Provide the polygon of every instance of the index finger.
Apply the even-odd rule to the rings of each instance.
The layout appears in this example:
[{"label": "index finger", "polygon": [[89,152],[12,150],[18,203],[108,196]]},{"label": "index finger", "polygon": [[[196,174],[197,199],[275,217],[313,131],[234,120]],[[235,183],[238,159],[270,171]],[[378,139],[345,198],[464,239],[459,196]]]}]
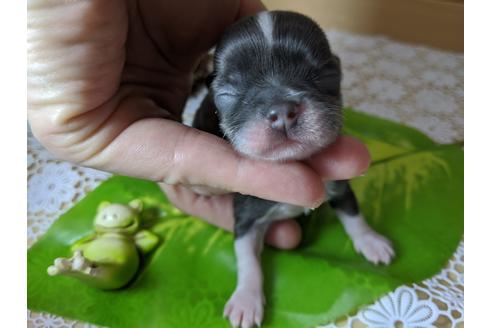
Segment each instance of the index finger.
[{"label": "index finger", "polygon": [[155,118],[136,121],[127,127],[98,154],[85,164],[102,169],[170,184],[196,185],[207,186],[255,196],[266,199],[314,208],[323,202],[324,196],[324,187],[321,177],[307,165],[300,162],[280,163],[259,161],[243,157],[236,153],[230,144],[215,136],[169,120]]}]

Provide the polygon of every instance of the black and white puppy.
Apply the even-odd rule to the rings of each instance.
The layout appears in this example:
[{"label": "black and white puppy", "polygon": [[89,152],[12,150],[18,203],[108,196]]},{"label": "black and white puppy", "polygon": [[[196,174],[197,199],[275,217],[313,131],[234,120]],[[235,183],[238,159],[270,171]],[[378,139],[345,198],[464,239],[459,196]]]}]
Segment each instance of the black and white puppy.
[{"label": "black and white puppy", "polygon": [[[342,126],[342,100],[340,92],[341,70],[338,57],[332,53],[325,34],[315,22],[300,14],[290,12],[274,11],[261,13],[237,22],[226,31],[216,48],[213,73],[209,93],[195,117],[194,126],[198,128],[228,139],[236,150],[246,156],[260,160],[285,161],[305,159],[326,147],[336,139]],[[224,308],[224,312],[233,326],[249,327],[262,324],[264,303],[260,259],[265,231],[272,221],[298,216],[306,210],[302,207],[270,201],[247,195],[234,194],[235,236],[235,250],[238,268],[237,287]],[[359,211],[357,201],[347,181],[333,181],[326,184],[327,198],[354,244],[355,249],[372,262],[388,264],[394,254],[390,242],[370,228]]]}]

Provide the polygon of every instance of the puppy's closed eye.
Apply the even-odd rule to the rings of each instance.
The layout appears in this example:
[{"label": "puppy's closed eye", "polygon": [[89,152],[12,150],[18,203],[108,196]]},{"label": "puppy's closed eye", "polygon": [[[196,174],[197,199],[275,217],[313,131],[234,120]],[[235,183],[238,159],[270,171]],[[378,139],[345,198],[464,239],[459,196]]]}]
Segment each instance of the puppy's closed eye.
[{"label": "puppy's closed eye", "polygon": [[220,88],[218,92],[216,93],[214,97],[215,105],[219,108],[223,110],[225,110],[233,107],[237,100],[237,95],[238,97],[236,90],[230,86],[226,86],[221,88]]}]

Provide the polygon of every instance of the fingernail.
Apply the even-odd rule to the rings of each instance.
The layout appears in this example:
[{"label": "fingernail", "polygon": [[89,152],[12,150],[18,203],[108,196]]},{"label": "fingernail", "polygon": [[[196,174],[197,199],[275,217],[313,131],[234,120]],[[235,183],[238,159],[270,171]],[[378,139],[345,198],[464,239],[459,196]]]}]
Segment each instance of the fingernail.
[{"label": "fingernail", "polygon": [[314,210],[320,206],[326,201],[326,197],[323,197],[323,198],[315,202],[310,208],[312,210]]}]

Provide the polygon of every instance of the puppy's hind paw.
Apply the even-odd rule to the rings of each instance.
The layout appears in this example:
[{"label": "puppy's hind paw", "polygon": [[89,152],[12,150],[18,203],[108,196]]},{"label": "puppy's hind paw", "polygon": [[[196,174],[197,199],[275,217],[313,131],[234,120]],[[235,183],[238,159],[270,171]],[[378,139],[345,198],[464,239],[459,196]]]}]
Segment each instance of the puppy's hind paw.
[{"label": "puppy's hind paw", "polygon": [[353,239],[355,250],[360,253],[369,261],[375,264],[382,263],[388,265],[391,261],[394,256],[394,251],[391,243],[388,239],[381,235],[373,231],[370,231]]},{"label": "puppy's hind paw", "polygon": [[233,328],[250,328],[254,326],[260,327],[263,319],[263,309],[264,299],[261,292],[244,289],[237,289],[233,294],[227,303],[224,309],[224,317],[228,317]]}]

